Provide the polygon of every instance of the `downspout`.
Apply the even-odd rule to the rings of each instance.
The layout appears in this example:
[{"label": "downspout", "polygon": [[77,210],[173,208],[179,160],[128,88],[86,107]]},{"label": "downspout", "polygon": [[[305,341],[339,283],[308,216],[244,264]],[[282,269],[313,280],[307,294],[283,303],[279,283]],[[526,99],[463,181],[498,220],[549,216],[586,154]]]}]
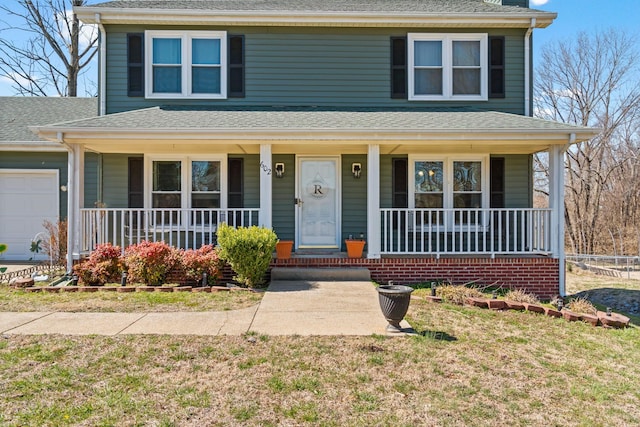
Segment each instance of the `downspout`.
[{"label": "downspout", "polygon": [[101,21],[101,17],[99,13],[96,13],[95,18],[96,22],[97,22],[100,34],[99,47],[99,95],[98,93],[99,101],[99,115],[102,116],[106,114],[106,37],[106,31]]},{"label": "downspout", "polygon": [[528,117],[531,116],[530,106],[531,100],[531,67],[530,54],[531,36],[536,24],[536,18],[531,18],[530,25],[525,35],[524,42],[524,66],[525,70],[524,83],[524,109],[525,113],[524,115]]},{"label": "downspout", "polygon": [[563,165],[561,173],[560,184],[558,190],[560,193],[557,197],[561,203],[560,202],[557,208],[559,210],[558,233],[559,244],[558,248],[559,272],[559,292],[561,296],[566,296],[566,282],[565,249],[564,245],[565,239],[565,220],[564,187],[564,160],[565,154],[568,149],[576,140],[576,134],[572,132],[569,136],[569,140],[567,144],[563,146],[561,151],[562,157],[562,165]]},{"label": "downspout", "polygon": [[74,171],[75,153],[72,147],[64,141],[63,134],[62,132],[57,132],[57,142],[66,148],[68,153],[67,190],[67,242],[66,271],[70,274],[73,268],[73,248],[75,226],[74,228],[75,221],[74,202],[75,186],[73,177]]}]

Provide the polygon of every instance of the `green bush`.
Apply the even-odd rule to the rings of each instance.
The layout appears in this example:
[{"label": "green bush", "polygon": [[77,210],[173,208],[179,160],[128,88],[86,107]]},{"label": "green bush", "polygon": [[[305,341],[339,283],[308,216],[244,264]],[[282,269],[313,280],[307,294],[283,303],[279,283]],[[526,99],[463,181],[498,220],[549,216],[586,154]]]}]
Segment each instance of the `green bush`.
[{"label": "green bush", "polygon": [[219,256],[230,264],[236,274],[235,280],[249,287],[254,287],[263,283],[265,275],[269,267],[277,241],[277,236],[272,230],[255,226],[234,228],[223,223],[218,230]]},{"label": "green bush", "polygon": [[128,270],[128,282],[133,283],[141,282],[150,285],[159,285],[163,283],[166,275],[178,261],[179,257],[179,251],[171,247],[164,242],[153,242],[143,241],[138,244],[132,245],[126,248],[124,260]]}]

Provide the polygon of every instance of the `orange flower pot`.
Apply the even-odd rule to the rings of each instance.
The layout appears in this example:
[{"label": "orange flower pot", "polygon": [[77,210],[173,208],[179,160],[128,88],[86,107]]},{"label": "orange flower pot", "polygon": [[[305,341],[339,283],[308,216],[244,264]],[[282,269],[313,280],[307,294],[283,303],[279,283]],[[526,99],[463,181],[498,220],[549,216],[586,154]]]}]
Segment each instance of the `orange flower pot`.
[{"label": "orange flower pot", "polygon": [[347,239],[345,242],[347,250],[347,254],[349,258],[361,258],[366,241],[364,240]]},{"label": "orange flower pot", "polygon": [[276,247],[276,254],[278,259],[290,259],[293,245],[293,241],[289,240],[282,240],[277,242]]}]

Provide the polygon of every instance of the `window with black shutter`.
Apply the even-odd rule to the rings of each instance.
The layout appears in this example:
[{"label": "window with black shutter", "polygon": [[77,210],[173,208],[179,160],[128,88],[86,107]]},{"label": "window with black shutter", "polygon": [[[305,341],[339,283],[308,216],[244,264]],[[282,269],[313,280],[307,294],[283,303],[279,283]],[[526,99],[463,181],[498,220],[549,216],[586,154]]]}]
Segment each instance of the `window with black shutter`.
[{"label": "window with black shutter", "polygon": [[392,182],[393,194],[392,207],[397,208],[404,208],[408,207],[408,160],[405,158],[394,158],[392,161]]},{"label": "window with black shutter", "polygon": [[391,98],[398,99],[407,99],[407,42],[406,37],[391,37]]},{"label": "window with black shutter", "polygon": [[244,207],[243,194],[243,158],[228,158],[228,208],[240,208]]},{"label": "window with black shutter", "polygon": [[127,94],[131,97],[140,97],[144,96],[144,33],[132,33],[127,35],[127,75],[128,79],[127,84]]},{"label": "window with black shutter", "polygon": [[128,208],[140,208],[144,207],[144,174],[143,157],[128,157]]},{"label": "window with black shutter", "polygon": [[229,42],[228,81],[228,97],[241,98],[245,97],[244,80],[244,36],[240,35],[232,35],[228,36]]},{"label": "window with black shutter", "polygon": [[505,38],[501,36],[489,36],[489,98],[505,98]]},{"label": "window with black shutter", "polygon": [[505,174],[505,159],[501,157],[492,157],[490,160],[490,208],[504,208]]}]

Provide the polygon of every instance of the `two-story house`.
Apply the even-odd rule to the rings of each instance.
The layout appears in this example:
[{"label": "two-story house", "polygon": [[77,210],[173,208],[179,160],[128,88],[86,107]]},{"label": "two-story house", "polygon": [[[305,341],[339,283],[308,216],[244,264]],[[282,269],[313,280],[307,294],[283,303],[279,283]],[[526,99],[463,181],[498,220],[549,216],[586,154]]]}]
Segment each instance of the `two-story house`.
[{"label": "two-story house", "polygon": [[[274,261],[277,266],[357,266],[370,268],[374,280],[413,283],[425,280],[477,281],[525,288],[546,298],[563,292],[563,155],[568,145],[594,137],[595,130],[532,118],[532,31],[550,25],[557,15],[528,8],[528,0],[341,0],[337,1],[291,0],[118,0],[74,9],[82,20],[100,27],[99,110],[97,117],[37,128],[40,135],[71,147],[69,217],[71,252],[76,259],[104,241],[125,245],[142,240],[164,240],[176,246],[191,247],[214,241],[218,223],[271,226],[280,238],[295,241],[296,258]],[[551,164],[550,208],[534,209],[532,199],[532,153],[548,150]],[[83,199],[83,165],[85,152],[100,153],[101,208],[86,208]],[[338,256],[349,236],[366,238],[366,258],[353,260]]]}]

